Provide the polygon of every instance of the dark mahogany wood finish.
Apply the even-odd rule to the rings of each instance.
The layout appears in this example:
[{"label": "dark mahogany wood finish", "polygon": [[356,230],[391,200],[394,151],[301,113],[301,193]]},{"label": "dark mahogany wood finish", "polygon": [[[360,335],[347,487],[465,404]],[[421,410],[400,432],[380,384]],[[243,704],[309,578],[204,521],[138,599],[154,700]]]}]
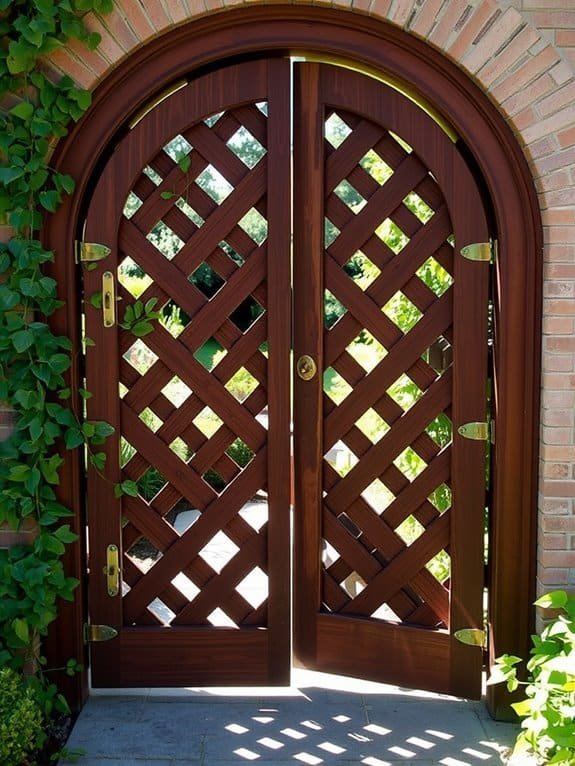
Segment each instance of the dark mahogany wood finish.
[{"label": "dark mahogany wood finish", "polygon": [[[359,14],[329,8],[277,5],[210,13],[207,17],[182,26],[140,48],[112,72],[96,90],[91,111],[57,147],[53,165],[77,178],[76,192],[47,223],[43,237],[58,254],[52,273],[63,287],[64,308],[52,319],[55,331],[69,335],[79,350],[79,297],[73,247],[83,224],[83,212],[94,174],[131,119],[140,110],[174,81],[231,57],[307,51],[322,57],[342,59],[400,78],[447,116],[483,175],[492,202],[500,255],[496,270],[494,290],[496,320],[494,392],[498,438],[492,454],[494,473],[490,551],[490,595],[489,614],[493,653],[527,654],[532,621],[531,601],[534,588],[534,546],[536,523],[537,444],[539,405],[541,286],[541,229],[535,192],[527,164],[504,118],[467,76],[437,51],[399,29]],[[82,625],[87,616],[83,587],[72,605],[65,605],[48,641],[51,665],[60,666],[71,656],[83,656]],[[66,456],[60,496],[75,512],[73,524],[83,540],[84,507],[83,472],[79,453]],[[80,708],[87,695],[87,673],[59,680],[76,709]],[[69,549],[66,560],[67,570],[85,582],[85,565],[81,542]],[[505,691],[497,686],[488,693],[492,714],[505,715]],[[81,379],[81,366],[79,362],[71,371],[71,384],[76,391]]]},{"label": "dark mahogany wood finish", "polygon": [[[425,112],[393,89],[364,76],[331,65],[296,65],[295,158],[295,329],[294,357],[306,353],[316,357],[320,373],[328,370],[351,388],[345,399],[336,403],[323,390],[321,373],[310,381],[295,380],[296,535],[295,654],[308,667],[473,697],[481,695],[482,651],[459,643],[452,635],[457,629],[482,626],[485,444],[455,436],[452,444],[438,445],[424,429],[439,416],[452,421],[454,432],[462,423],[486,420],[488,265],[469,262],[458,253],[461,246],[490,238],[479,191],[455,144]],[[366,330],[388,352],[374,368],[366,369],[354,357],[351,341]],[[381,310],[394,296],[411,301],[421,316],[410,330],[402,329]],[[438,373],[426,362],[426,352],[440,337],[451,342],[454,365]],[[320,333],[313,326],[322,320],[324,287],[347,309],[344,316]],[[343,269],[359,250],[372,266],[371,282],[363,289]],[[376,233],[386,218],[402,230],[406,244],[395,254]],[[432,257],[444,270],[445,285],[435,293],[420,277],[422,266]],[[394,462],[408,447],[427,466],[411,481]],[[400,376],[422,396],[404,410],[389,392]],[[440,581],[425,567],[440,551],[450,551],[451,576]],[[428,499],[440,485],[451,487],[452,506],[441,513]],[[423,222],[403,203],[411,192],[427,203],[429,219]],[[325,125],[335,118],[346,135],[336,147],[322,137]],[[420,525],[421,535],[408,546],[397,529],[407,518]],[[391,174],[383,183],[369,173],[369,153],[387,164]],[[361,210],[345,204],[338,192],[343,182],[363,198]],[[379,439],[368,431],[378,416],[390,429]],[[337,448],[354,465],[339,469],[330,452]],[[324,243],[324,218],[339,231]],[[356,422],[370,409],[367,436]],[[385,508],[384,492],[395,499]]]},{"label": "dark mahogany wood finish", "polygon": [[[88,418],[109,422],[117,429],[106,445],[106,470],[88,472],[88,519],[91,575],[89,589],[91,622],[117,628],[118,638],[92,646],[92,675],[95,686],[275,684],[288,682],[290,665],[289,436],[290,255],[289,62],[277,59],[237,65],[208,74],[182,89],[141,120],[121,142],[101,174],[87,212],[85,240],[108,244],[113,253],[84,277],[86,297],[102,289],[102,272],[111,271],[118,283],[118,321],[113,328],[103,326],[102,309],[86,304],[86,333],[95,342],[86,355],[86,379],[93,396],[89,401]],[[127,305],[135,303],[129,278],[136,268],[150,281],[140,301],[156,298],[163,312],[177,310],[186,322],[174,332],[159,323],[141,340],[118,325]],[[239,129],[247,129],[260,148],[261,157],[253,167],[247,166],[226,144]],[[253,606],[235,587],[257,567],[268,580],[269,596]],[[123,592],[110,597],[104,572],[108,545],[120,548]],[[238,548],[231,560],[220,565],[199,554],[217,533],[224,534]],[[201,175],[208,166],[222,173],[235,187],[221,203],[206,192]],[[201,264],[219,276],[222,286],[211,300],[192,283],[191,276]],[[193,355],[212,337],[228,352],[211,372]],[[251,209],[267,222],[267,238],[259,243],[238,224]],[[258,503],[268,520],[254,526],[238,512],[262,491],[268,499]],[[248,298],[263,311],[248,327],[233,322],[234,313]],[[158,231],[158,220],[182,241],[180,251],[162,251],[162,241],[149,232]],[[242,368],[256,386],[242,402],[229,383]],[[237,440],[254,455],[244,468],[228,455],[229,446]],[[124,480],[139,482],[140,495],[115,497],[114,486]],[[184,172],[176,162],[186,142],[193,147],[190,167]],[[237,627],[212,626],[210,616],[219,608]],[[215,434],[206,432],[205,407],[221,419]],[[175,530],[181,513],[199,515],[187,530]],[[137,208],[123,210],[130,192]],[[146,492],[146,481],[155,482],[153,492]],[[177,137],[171,153],[162,149]],[[214,122],[205,119],[223,112]],[[265,412],[265,424],[256,417]]]}]

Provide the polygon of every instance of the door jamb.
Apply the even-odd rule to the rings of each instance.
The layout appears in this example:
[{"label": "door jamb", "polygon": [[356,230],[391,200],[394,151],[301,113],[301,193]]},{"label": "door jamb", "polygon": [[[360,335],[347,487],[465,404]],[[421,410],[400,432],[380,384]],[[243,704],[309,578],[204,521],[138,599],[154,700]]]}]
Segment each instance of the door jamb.
[{"label": "door jamb", "polygon": [[[284,54],[305,49],[330,58],[341,56],[406,81],[450,120],[476,161],[492,200],[501,253],[495,266],[495,305],[494,400],[497,434],[493,458],[494,468],[490,576],[490,629],[496,638],[495,654],[506,651],[527,656],[533,617],[531,605],[535,586],[535,558],[541,326],[542,233],[537,199],[528,165],[513,134],[496,108],[463,71],[428,44],[382,21],[345,11],[307,6],[265,5],[219,12],[174,29],[134,52],[95,89],[92,108],[57,147],[52,163],[59,172],[71,173],[77,180],[76,191],[47,222],[42,235],[47,246],[60,255],[49,270],[60,286],[67,286],[66,305],[53,316],[53,331],[70,336],[75,350],[82,348],[78,320],[81,308],[73,250],[93,176],[119,132],[126,130],[130,119],[169,84],[189,74],[234,57]],[[80,452],[66,454],[59,493],[60,499],[76,513],[72,525],[82,538],[65,553],[65,569],[85,583],[83,476]],[[82,635],[86,604],[83,584],[74,603],[63,605],[48,639],[47,649],[51,666],[63,665],[70,656],[87,660]],[[60,677],[61,686],[75,709],[80,709],[88,694],[85,672],[72,679]],[[488,701],[492,715],[506,716],[506,691],[491,686]],[[69,376],[72,391],[77,391],[83,374],[77,354]]]}]

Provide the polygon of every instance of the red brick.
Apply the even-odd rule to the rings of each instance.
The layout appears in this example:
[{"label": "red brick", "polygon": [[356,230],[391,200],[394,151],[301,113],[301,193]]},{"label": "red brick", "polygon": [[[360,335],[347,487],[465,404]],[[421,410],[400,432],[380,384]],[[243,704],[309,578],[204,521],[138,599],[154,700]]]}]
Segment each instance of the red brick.
[{"label": "red brick", "polygon": [[164,0],[167,9],[173,21],[178,22],[184,21],[189,15],[189,14],[185,6],[185,0]]},{"label": "red brick", "polygon": [[446,6],[438,23],[430,34],[429,39],[442,49],[454,28],[459,22],[469,6],[468,0],[452,0]]},{"label": "red brick", "polygon": [[545,532],[558,532],[569,533],[567,532],[575,533],[575,516],[544,516],[542,519],[542,527]]},{"label": "red brick", "polygon": [[495,88],[493,89],[492,94],[498,101],[502,101],[515,94],[523,90],[528,83],[544,74],[553,65],[559,60],[558,54],[551,46],[547,46],[528,61],[517,68]]},{"label": "red brick", "polygon": [[[544,409],[542,412],[542,421],[544,425],[555,426],[569,426],[573,425],[573,418],[574,414],[572,409],[562,410],[554,410]],[[550,463],[550,465],[566,465],[568,464],[554,463]],[[562,478],[566,478],[569,474],[564,474]]]},{"label": "red brick", "polygon": [[554,281],[547,281],[544,285],[544,295],[548,297],[575,297],[575,282],[569,281],[570,282]]},{"label": "red brick", "polygon": [[494,55],[513,35],[520,27],[525,25],[525,21],[521,14],[513,8],[508,8],[489,29],[486,33],[476,44],[472,52],[462,60],[463,65],[467,67],[469,71],[476,72],[487,62],[492,59]]},{"label": "red brick", "polygon": [[89,13],[85,18],[85,22],[87,29],[91,32],[98,32],[101,36],[101,41],[97,50],[103,54],[110,63],[115,63],[121,59],[124,55],[124,51],[115,39],[103,24],[101,19]]},{"label": "red brick", "polygon": [[423,37],[428,35],[437,19],[444,0],[427,0],[421,7],[419,11],[409,26],[411,31]]},{"label": "red brick", "polygon": [[371,15],[378,16],[382,18],[386,19],[393,0],[373,0],[370,10]]},{"label": "red brick", "polygon": [[136,35],[140,41],[146,40],[155,33],[155,29],[150,20],[147,14],[142,7],[139,0],[115,0],[115,4],[124,15],[129,22]]},{"label": "red brick", "polygon": [[552,535],[547,534],[543,535],[542,546],[544,550],[566,550],[568,541],[566,536],[558,534]]},{"label": "red brick", "polygon": [[557,138],[561,147],[567,147],[575,145],[575,126],[572,127],[558,133]]},{"label": "red brick", "polygon": [[572,481],[547,481],[542,483],[542,491],[545,496],[550,497],[563,497],[568,498],[575,497],[575,481],[571,480]]},{"label": "red brick", "polygon": [[570,582],[569,569],[560,569],[544,567],[540,568],[538,578],[542,585],[545,586],[545,590],[548,590],[550,586],[555,586],[560,587],[564,585],[568,585]]},{"label": "red brick", "polygon": [[[549,408],[562,408],[573,407],[575,404],[575,392],[567,391],[542,391],[542,406]],[[575,458],[575,447],[574,449],[574,460]]]},{"label": "red brick", "polygon": [[566,29],[570,30],[575,28],[575,12],[567,11],[547,11],[545,12],[534,12],[531,18],[536,27],[543,29],[551,29],[555,30],[562,29]]},{"label": "red brick", "polygon": [[545,518],[553,517],[554,518],[563,518],[571,514],[572,508],[572,501],[567,498],[545,498],[544,496],[540,502],[540,507],[542,512],[545,516]]},{"label": "red brick", "polygon": [[575,551],[572,550],[568,551],[547,551],[543,550],[539,558],[540,564],[544,567],[564,568],[575,567]]},{"label": "red brick", "polygon": [[555,37],[555,41],[558,46],[575,46],[575,29],[567,29],[565,30],[557,30]]},{"label": "red brick", "polygon": [[128,52],[138,44],[139,40],[128,24],[124,16],[117,7],[112,12],[104,17],[104,23],[106,27],[124,51]]},{"label": "red brick", "polygon": [[563,463],[544,463],[543,477],[551,479],[566,479],[570,478],[570,465]]},{"label": "red brick", "polygon": [[558,90],[552,95],[545,98],[537,103],[537,110],[543,118],[557,111],[563,107],[572,104],[575,100],[575,82],[571,82]]},{"label": "red brick", "polygon": [[563,300],[547,299],[545,302],[545,308],[544,313],[552,315],[565,315],[570,316],[575,315],[575,301],[569,300]]},{"label": "red brick", "polygon": [[532,82],[529,85],[518,91],[503,102],[502,106],[506,113],[512,116],[516,114],[530,105],[538,101],[540,97],[552,92],[556,86],[549,75],[545,74]]},{"label": "red brick", "polygon": [[[575,368],[574,359],[573,355],[567,354],[544,353],[543,358],[542,369],[546,372],[572,372]],[[544,422],[548,425],[552,425],[554,423]]]},{"label": "red brick", "polygon": [[448,51],[451,57],[458,61],[462,61],[464,54],[472,44],[474,40],[480,33],[493,15],[499,11],[496,5],[488,0],[483,0],[485,1],[478,5],[455,40],[448,47]]},{"label": "red brick", "polygon": [[410,17],[413,9],[414,0],[397,0],[392,8],[392,12],[388,15],[388,19],[399,26],[404,26]]},{"label": "red brick", "polygon": [[94,84],[97,78],[94,72],[84,63],[71,54],[69,50],[64,48],[55,51],[50,57],[51,63],[57,66],[62,73],[70,76],[77,84],[83,88],[90,89]]},{"label": "red brick", "polygon": [[[546,351],[553,351],[559,353],[575,353],[575,337],[551,337],[545,337],[544,344]],[[556,387],[560,388],[564,388],[569,386],[561,385]]]}]

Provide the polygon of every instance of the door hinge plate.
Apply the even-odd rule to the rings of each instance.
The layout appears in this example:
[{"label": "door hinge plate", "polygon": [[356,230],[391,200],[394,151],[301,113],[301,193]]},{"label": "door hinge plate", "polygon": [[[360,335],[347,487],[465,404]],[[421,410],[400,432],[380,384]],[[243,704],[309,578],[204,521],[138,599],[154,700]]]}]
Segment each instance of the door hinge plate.
[{"label": "door hinge plate", "polygon": [[84,626],[84,643],[108,641],[114,638],[118,635],[118,631],[110,626],[86,623]]},{"label": "door hinge plate", "polygon": [[462,256],[468,260],[476,262],[492,262],[493,260],[494,247],[491,242],[482,242],[480,243],[472,243],[461,248],[460,252]]},{"label": "door hinge plate", "polygon": [[473,440],[485,441],[489,439],[490,431],[490,424],[487,422],[469,422],[458,427],[458,434],[462,437]]},{"label": "door hinge plate", "polygon": [[93,243],[81,241],[76,241],[76,263],[89,263],[101,261],[111,253],[111,249],[107,246],[99,243]]},{"label": "door hinge plate", "polygon": [[486,634],[485,630],[474,628],[466,628],[455,631],[454,636],[460,643],[471,646],[475,646],[485,648],[486,644]]}]

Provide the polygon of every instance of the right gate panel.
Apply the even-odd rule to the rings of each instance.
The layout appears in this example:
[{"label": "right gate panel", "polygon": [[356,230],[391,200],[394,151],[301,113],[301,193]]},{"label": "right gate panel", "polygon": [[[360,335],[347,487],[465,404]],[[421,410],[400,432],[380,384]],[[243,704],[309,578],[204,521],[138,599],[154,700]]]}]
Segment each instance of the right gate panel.
[{"label": "right gate panel", "polygon": [[469,421],[486,421],[488,264],[467,262],[459,253],[463,246],[488,239],[486,219],[478,189],[455,144],[435,121],[402,94],[370,78],[327,65],[303,64],[296,67],[294,296],[295,300],[295,354],[316,358],[319,374],[310,380],[295,379],[296,528],[295,645],[298,661],[312,668],[473,697],[481,695],[481,649],[462,645],[452,635],[460,628],[482,628],[485,443],[461,438],[456,428]]}]

